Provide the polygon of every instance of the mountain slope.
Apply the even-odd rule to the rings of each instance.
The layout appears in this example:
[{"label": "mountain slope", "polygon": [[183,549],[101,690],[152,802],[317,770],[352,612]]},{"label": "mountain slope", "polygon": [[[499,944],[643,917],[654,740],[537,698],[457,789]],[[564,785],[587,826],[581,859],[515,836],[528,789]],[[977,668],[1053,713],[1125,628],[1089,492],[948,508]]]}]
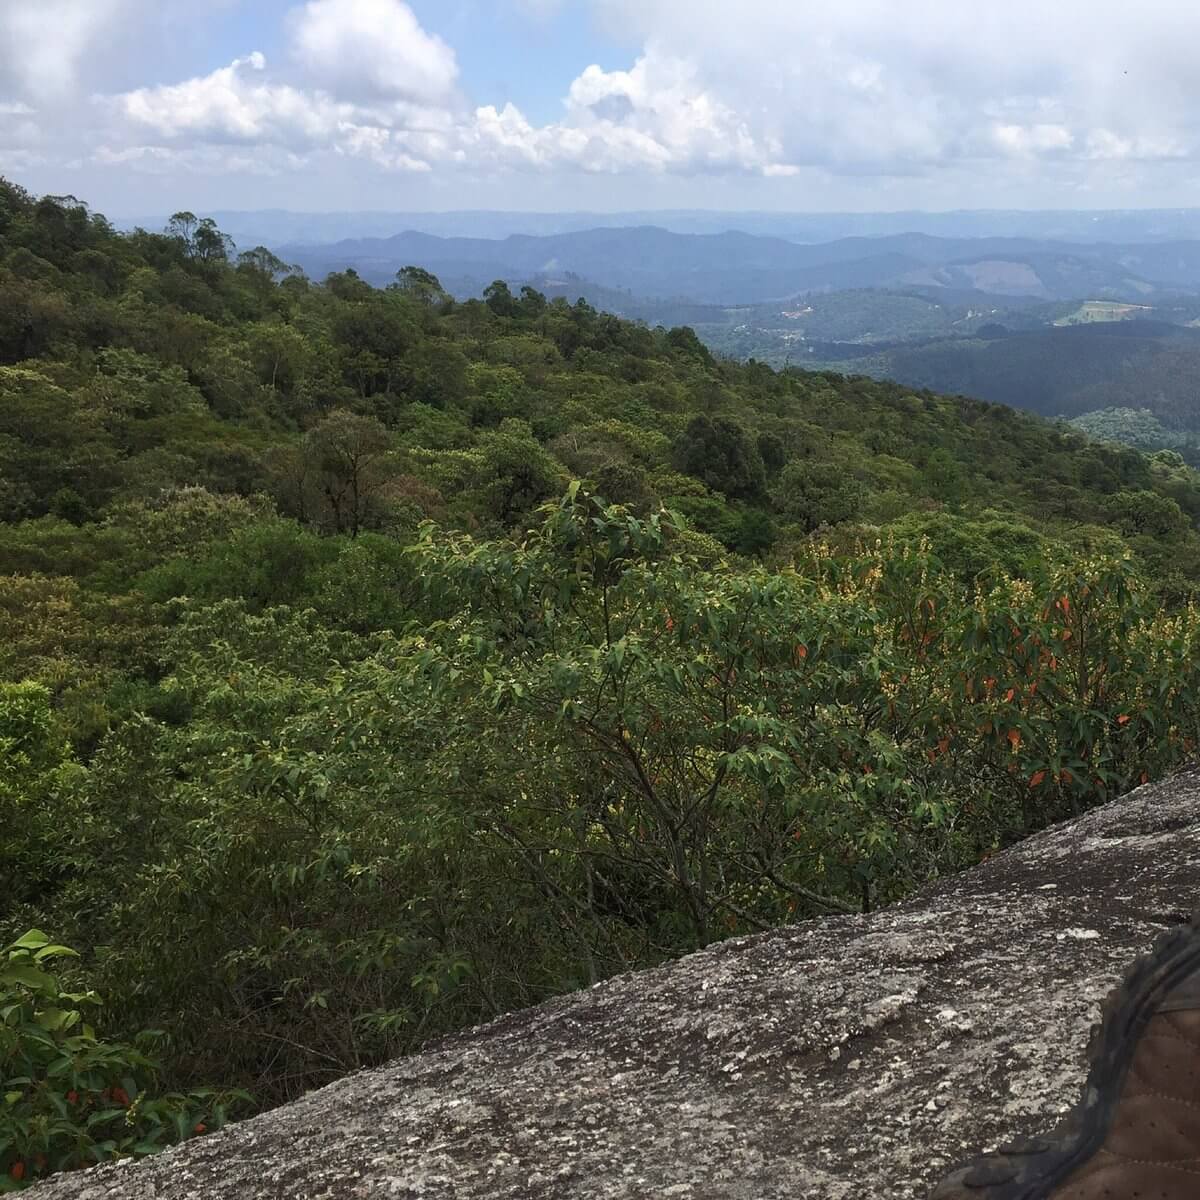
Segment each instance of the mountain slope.
[{"label": "mountain slope", "polygon": [[[881,347],[856,357],[856,347],[845,346],[837,369],[895,379],[913,386],[978,397],[1051,416],[1073,416],[1108,408],[1149,409],[1168,430],[1200,432],[1200,400],[1196,388],[1200,377],[1200,331],[1145,319],[1017,331],[992,330],[986,339],[964,338]],[[824,348],[816,346],[813,355],[820,358]]]}]

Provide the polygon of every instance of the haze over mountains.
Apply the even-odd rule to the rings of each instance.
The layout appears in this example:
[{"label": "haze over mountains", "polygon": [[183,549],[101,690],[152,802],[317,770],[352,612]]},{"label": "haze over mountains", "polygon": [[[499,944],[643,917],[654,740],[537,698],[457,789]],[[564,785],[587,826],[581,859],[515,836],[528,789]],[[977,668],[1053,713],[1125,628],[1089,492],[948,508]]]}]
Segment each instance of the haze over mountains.
[{"label": "haze over mountains", "polygon": [[868,287],[917,287],[1035,299],[1104,298],[1134,299],[1200,290],[1200,241],[1119,244],[1054,242],[1025,238],[939,238],[917,232],[808,244],[732,231],[716,234],[679,234],[653,226],[596,229],[545,236],[513,235],[503,239],[443,238],[410,230],[388,238],[349,239],[325,246],[278,243],[272,248],[316,277],[350,266],[371,283],[389,282],[399,267],[413,263],[440,274],[454,291],[477,292],[498,277],[514,282],[569,273],[604,287],[628,289],[642,298],[680,298],[700,303],[729,305],[788,299],[811,292]]},{"label": "haze over mountains", "polygon": [[[713,234],[734,231],[809,243],[852,237],[882,237],[919,232],[938,237],[1009,237],[1069,241],[1149,242],[1200,239],[1200,209],[1184,209],[899,211],[893,212],[791,212],[666,209],[606,212],[559,212],[468,210],[437,212],[297,212],[279,209],[252,211],[223,210],[207,213],[241,245],[268,244],[323,245],[347,239],[390,237],[406,230],[443,237],[504,238],[514,235],[545,236],[604,228],[624,228],[651,225],[676,233]],[[168,213],[115,220],[117,227],[158,229],[165,223]]]}]

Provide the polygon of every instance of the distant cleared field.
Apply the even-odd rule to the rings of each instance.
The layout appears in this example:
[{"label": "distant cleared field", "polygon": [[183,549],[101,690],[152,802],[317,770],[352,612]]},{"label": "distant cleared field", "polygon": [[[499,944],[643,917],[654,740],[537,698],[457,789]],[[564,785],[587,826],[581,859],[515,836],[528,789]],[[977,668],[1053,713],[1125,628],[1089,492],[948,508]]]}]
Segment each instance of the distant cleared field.
[{"label": "distant cleared field", "polygon": [[1148,313],[1153,311],[1151,306],[1141,305],[1112,301],[1085,301],[1077,309],[1055,321],[1054,325],[1061,326],[1134,319],[1139,313]]}]

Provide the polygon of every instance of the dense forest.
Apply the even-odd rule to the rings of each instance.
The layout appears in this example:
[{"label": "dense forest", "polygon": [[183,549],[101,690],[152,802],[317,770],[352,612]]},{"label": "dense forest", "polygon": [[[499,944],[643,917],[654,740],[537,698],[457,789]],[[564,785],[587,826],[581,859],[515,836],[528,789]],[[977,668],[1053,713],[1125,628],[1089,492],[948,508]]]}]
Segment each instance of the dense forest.
[{"label": "dense forest", "polygon": [[[1047,417],[1086,418],[1108,409],[1147,411],[1154,420],[1130,430],[1136,446],[1154,442],[1160,449],[1195,444],[1200,431],[1200,412],[1195,404],[1196,381],[1200,374],[1200,330],[1158,319],[1111,320],[1030,328],[1015,327],[1010,314],[1003,314],[966,336],[873,346],[813,344],[809,358],[829,367],[903,381],[912,386],[972,395],[1029,410]],[[1170,312],[1181,316],[1192,311],[1182,305]]]},{"label": "dense forest", "polygon": [[165,231],[119,234],[72,197],[35,197],[0,181],[0,947],[0,1191],[114,1155],[144,1154],[501,1012],[731,936],[888,902],[1033,830],[1159,774],[1194,752],[1200,719],[1200,624],[1191,603],[1200,575],[1200,478],[1171,450],[1145,455],[1008,408],[883,382],[716,359],[688,328],[651,328],[502,284],[460,303],[420,268],[377,290],[347,270],[314,282],[261,248],[239,253],[214,224],[180,212]]}]

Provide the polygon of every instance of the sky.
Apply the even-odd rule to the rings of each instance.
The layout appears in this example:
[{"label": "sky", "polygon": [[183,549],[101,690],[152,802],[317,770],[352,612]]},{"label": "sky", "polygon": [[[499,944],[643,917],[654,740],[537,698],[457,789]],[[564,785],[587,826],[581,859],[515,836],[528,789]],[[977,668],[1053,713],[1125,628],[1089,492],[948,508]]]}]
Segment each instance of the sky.
[{"label": "sky", "polygon": [[891,211],[908,209],[1197,207],[1200,203],[1200,4],[1186,0],[1013,0],[991,5],[933,0],[322,0],[0,0],[0,173],[37,193],[74,194],[115,219],[176,210],[289,208],[297,211],[507,209],[540,211],[678,208],[802,211]]}]

